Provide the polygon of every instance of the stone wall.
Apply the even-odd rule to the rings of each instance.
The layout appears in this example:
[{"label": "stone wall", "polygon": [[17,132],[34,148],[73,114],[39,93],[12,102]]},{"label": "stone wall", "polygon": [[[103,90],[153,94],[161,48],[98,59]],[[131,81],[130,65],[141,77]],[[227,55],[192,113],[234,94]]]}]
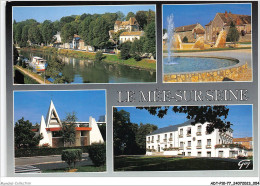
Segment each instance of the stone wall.
[{"label": "stone wall", "polygon": [[244,65],[234,67],[227,69],[221,69],[213,71],[201,72],[190,73],[176,74],[170,74],[164,75],[164,82],[212,82],[223,81],[224,78],[233,79],[237,78],[241,72],[242,73],[247,72],[248,66],[246,62]]}]

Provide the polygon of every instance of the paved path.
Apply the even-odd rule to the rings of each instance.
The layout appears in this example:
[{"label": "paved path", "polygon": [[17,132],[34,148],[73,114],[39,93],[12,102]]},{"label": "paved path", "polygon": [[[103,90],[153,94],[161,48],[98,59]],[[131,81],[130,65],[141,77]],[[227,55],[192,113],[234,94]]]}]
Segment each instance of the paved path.
[{"label": "paved path", "polygon": [[15,173],[41,173],[41,170],[39,168],[32,166],[16,166],[15,169]]},{"label": "paved path", "polygon": [[31,72],[27,72],[29,71],[21,67],[17,66],[15,67],[25,74],[36,81],[41,84],[50,84],[52,83],[47,80],[45,80],[45,82],[38,78],[34,76]]},{"label": "paved path", "polygon": [[[53,155],[49,156],[43,156],[27,157],[15,158],[15,165],[16,167],[27,166],[33,166],[41,170],[53,169],[57,169],[64,168],[68,167],[67,163],[61,160],[61,155]],[[76,165],[79,166],[93,165],[93,164],[87,153],[83,153],[82,156],[82,161],[77,163]]]}]

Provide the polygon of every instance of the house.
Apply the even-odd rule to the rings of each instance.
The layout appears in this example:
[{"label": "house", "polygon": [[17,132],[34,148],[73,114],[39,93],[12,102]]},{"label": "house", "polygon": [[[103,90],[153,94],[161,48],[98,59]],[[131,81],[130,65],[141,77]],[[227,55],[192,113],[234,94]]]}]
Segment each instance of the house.
[{"label": "house", "polygon": [[232,144],[233,136],[233,130],[229,129],[225,132],[220,132],[217,128],[210,134],[206,132],[206,128],[209,123],[207,122],[203,124],[197,123],[194,125],[190,124],[195,120],[190,120],[181,124],[173,125],[156,130],[150,134],[146,135],[146,147],[147,149],[146,154],[149,155],[157,154],[168,155],[181,155],[185,156],[208,157],[230,157],[235,158],[239,155],[243,156],[247,156],[247,150],[238,144]]},{"label": "house", "polygon": [[85,45],[87,44],[83,41],[85,40],[80,39],[79,42],[78,50],[79,48],[79,50],[83,50],[89,52],[94,52],[94,47],[93,47],[89,45]]},{"label": "house", "polygon": [[136,17],[130,17],[128,21],[118,21],[120,20],[115,21],[114,28],[114,30],[110,30],[109,33],[110,39],[114,38],[113,37],[113,34],[119,32],[117,31],[123,30],[129,32],[135,31],[139,31],[139,25],[136,19],[134,18]]},{"label": "house", "polygon": [[247,148],[248,149],[252,149],[253,148],[252,137],[246,137],[242,138],[233,138],[233,143],[236,144],[240,144]]},{"label": "house", "polygon": [[230,12],[225,11],[225,13],[217,13],[212,21],[205,25],[205,40],[208,42],[215,42],[220,32],[220,31],[225,30],[227,34],[228,32],[231,23],[232,21],[235,25],[240,35],[239,41],[251,41],[251,16],[247,15],[234,14]]},{"label": "house", "polygon": [[140,36],[144,36],[144,32],[142,31],[134,31],[130,32],[125,32],[121,33],[120,38],[119,36],[119,40],[120,44],[125,42],[128,41],[133,42],[133,41],[138,39],[138,40],[142,37]]},{"label": "house", "polygon": [[188,42],[195,42],[198,37],[204,36],[205,32],[205,30],[203,26],[201,24],[197,23],[196,24],[188,25],[175,28],[175,33],[179,35],[182,41],[185,36],[188,38]]},{"label": "house", "polygon": [[78,49],[79,47],[80,36],[76,34],[75,33],[72,41],[72,47],[70,48],[74,49]]},{"label": "house", "polygon": [[[64,124],[60,119],[57,111],[53,103],[51,100],[50,104],[46,118],[44,120],[44,116],[41,117],[41,121],[39,129],[33,130],[37,134],[35,135],[42,134],[43,138],[39,143],[39,147],[45,144],[49,144],[49,146],[54,147],[61,147],[66,146],[69,144],[64,144],[61,136],[61,132],[62,127]],[[76,131],[76,140],[73,146],[85,146],[90,145],[93,143],[104,143],[104,141],[98,126],[98,123],[94,118],[90,117],[88,122],[76,122],[74,123]],[[106,123],[104,122],[98,122],[101,123]]]}]

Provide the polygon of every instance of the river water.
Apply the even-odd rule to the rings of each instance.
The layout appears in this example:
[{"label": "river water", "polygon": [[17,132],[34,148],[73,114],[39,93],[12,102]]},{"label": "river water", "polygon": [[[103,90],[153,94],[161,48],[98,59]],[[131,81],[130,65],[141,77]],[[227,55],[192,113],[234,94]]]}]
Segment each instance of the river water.
[{"label": "river water", "polygon": [[[61,72],[63,76],[68,77],[73,80],[70,82],[65,82],[73,84],[88,83],[118,83],[151,82],[156,82],[156,72],[145,70],[138,69],[136,68],[123,65],[115,64],[110,64],[103,62],[96,62],[89,60],[70,57],[62,56],[58,56],[61,61],[65,64]],[[36,56],[41,57],[47,60],[51,58],[51,54],[41,53],[43,52],[27,51],[20,51],[20,54],[27,58],[31,61],[32,56]],[[51,78],[47,79],[52,82],[55,81]]]}]

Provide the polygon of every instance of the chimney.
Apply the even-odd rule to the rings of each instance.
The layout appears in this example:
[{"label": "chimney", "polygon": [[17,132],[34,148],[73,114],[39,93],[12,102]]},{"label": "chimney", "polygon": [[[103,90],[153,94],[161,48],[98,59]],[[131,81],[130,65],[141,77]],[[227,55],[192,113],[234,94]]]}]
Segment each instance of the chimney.
[{"label": "chimney", "polygon": [[225,12],[225,18],[227,18],[228,17],[227,12],[226,10]]}]

